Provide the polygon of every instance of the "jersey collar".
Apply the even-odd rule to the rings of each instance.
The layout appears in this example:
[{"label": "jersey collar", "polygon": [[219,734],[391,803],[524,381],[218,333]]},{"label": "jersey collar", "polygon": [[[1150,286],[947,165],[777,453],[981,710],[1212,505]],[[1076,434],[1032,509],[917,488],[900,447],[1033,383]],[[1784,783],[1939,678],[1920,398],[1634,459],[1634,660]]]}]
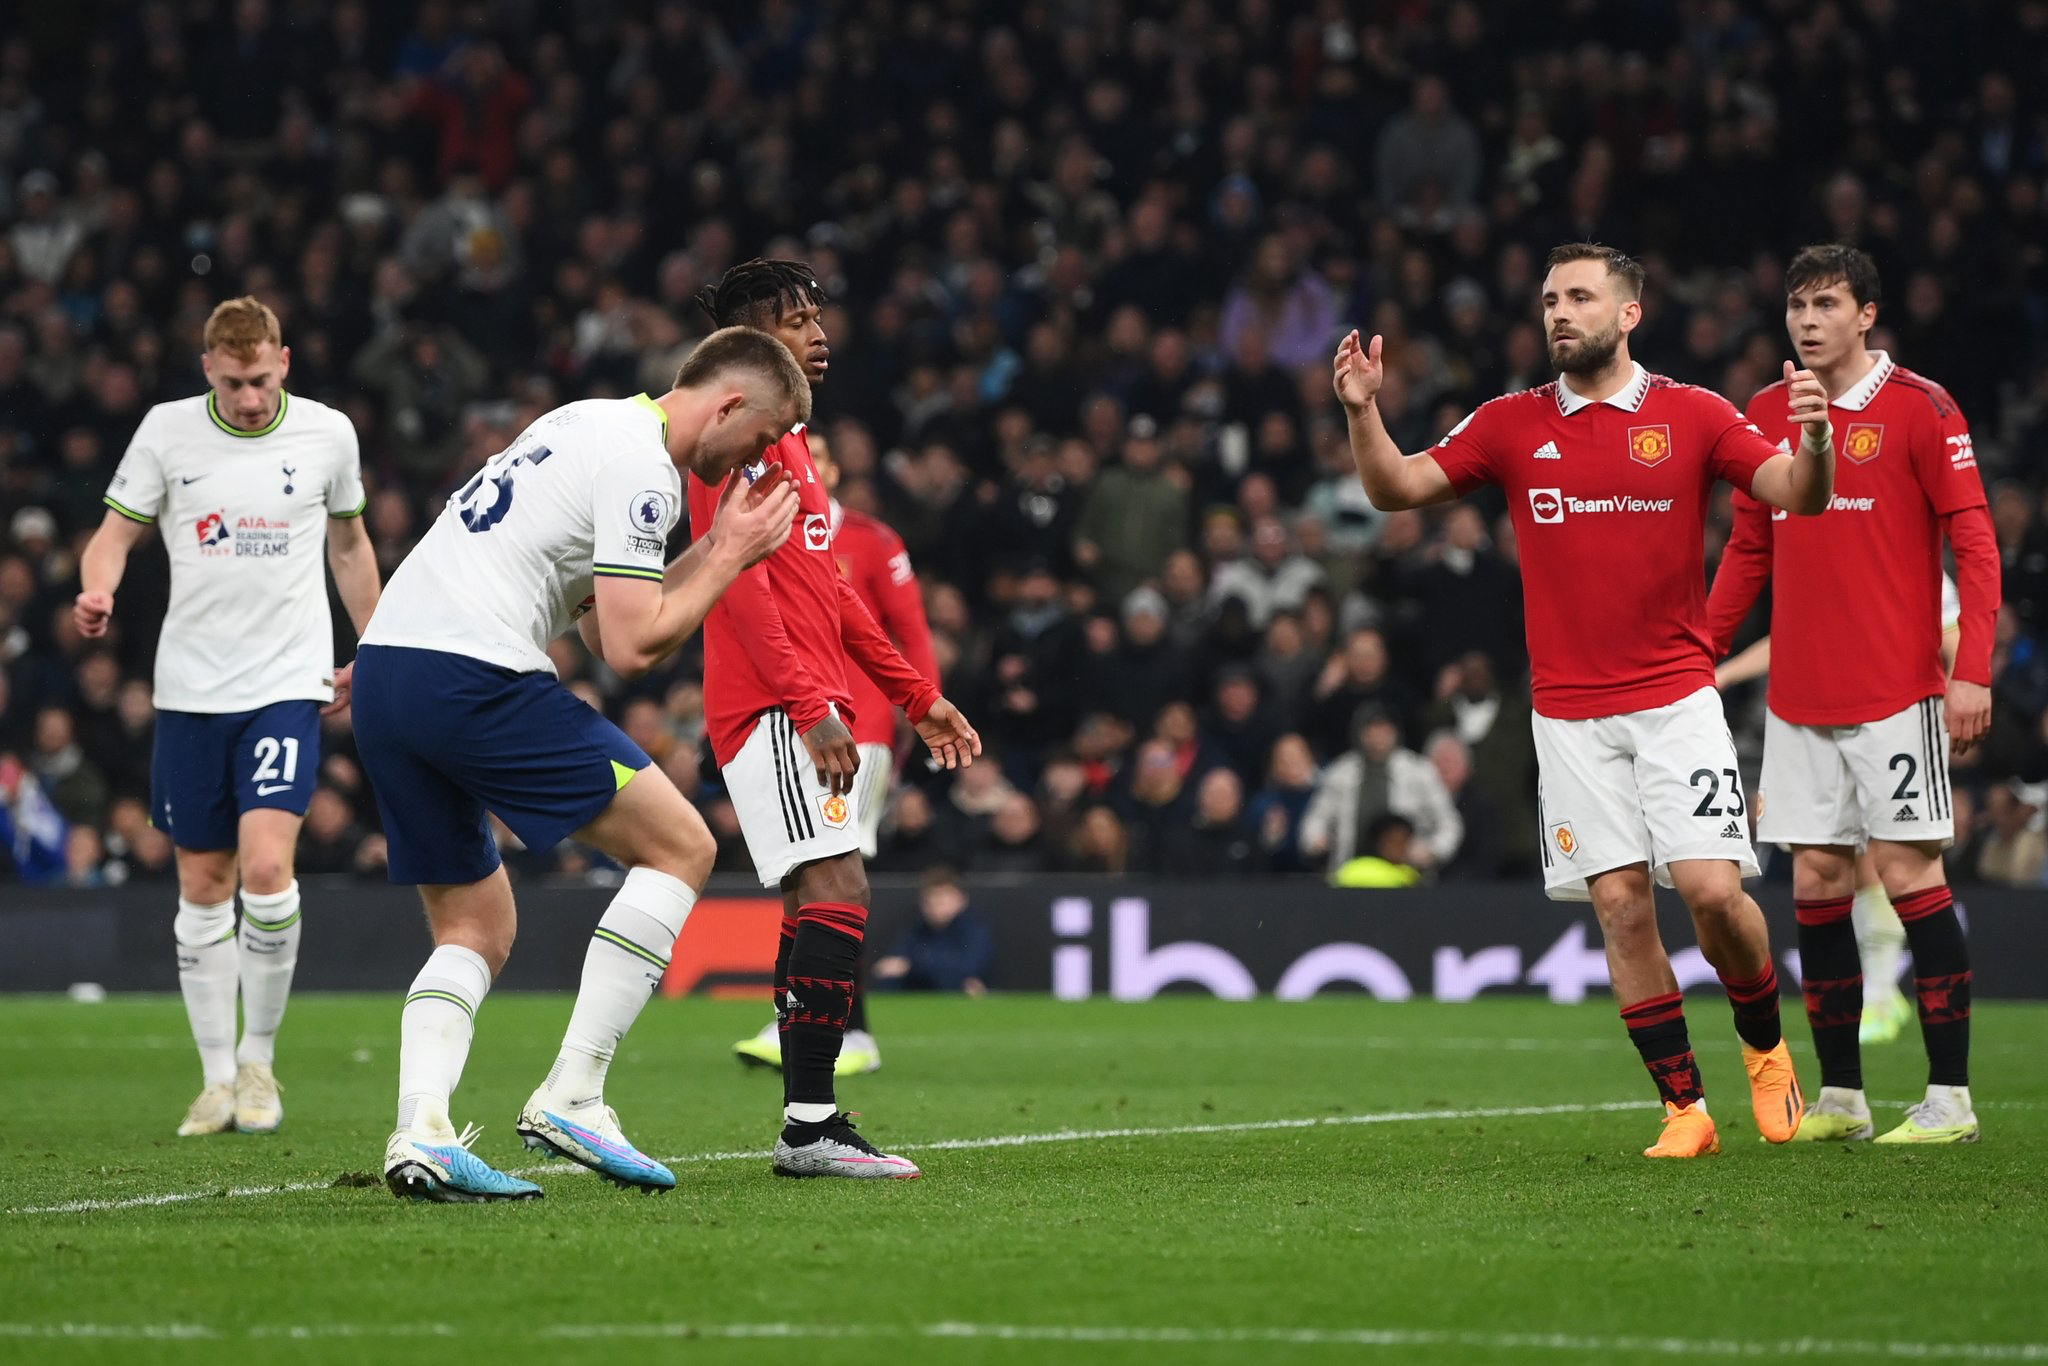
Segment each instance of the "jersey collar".
[{"label": "jersey collar", "polygon": [[[1637,412],[1646,397],[1651,376],[1639,362],[1632,362],[1632,377],[1628,385],[1616,393],[1598,402],[1629,412]],[[1596,400],[1584,396],[1571,389],[1564,377],[1560,376],[1557,382],[1557,401],[1561,415],[1569,417],[1587,407],[1595,405]]]},{"label": "jersey collar", "polygon": [[1872,368],[1855,386],[1830,402],[1831,406],[1851,411],[1862,411],[1873,401],[1884,384],[1897,369],[1887,352],[1879,350],[1866,353],[1873,361]]},{"label": "jersey collar", "polygon": [[643,392],[632,397],[630,402],[651,412],[659,421],[664,445],[666,444],[668,429],[668,419],[666,413],[659,404]]},{"label": "jersey collar", "polygon": [[216,404],[217,394],[209,389],[206,400],[206,411],[209,418],[218,429],[231,436],[246,439],[265,436],[277,430],[285,419],[289,404],[289,392],[280,391],[280,402],[278,412],[270,423],[258,430],[248,431],[236,427],[222,418],[218,412]]}]

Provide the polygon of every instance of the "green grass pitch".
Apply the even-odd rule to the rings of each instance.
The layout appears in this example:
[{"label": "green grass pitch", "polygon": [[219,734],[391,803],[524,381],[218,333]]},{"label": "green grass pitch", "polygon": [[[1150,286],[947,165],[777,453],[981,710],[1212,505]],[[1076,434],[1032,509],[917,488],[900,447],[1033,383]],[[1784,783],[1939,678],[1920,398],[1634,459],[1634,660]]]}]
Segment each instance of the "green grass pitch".
[{"label": "green grass pitch", "polygon": [[[1141,1005],[882,998],[874,1010],[887,1066],[840,1091],[874,1139],[920,1159],[924,1180],[868,1184],[774,1180],[767,1169],[779,1095],[772,1074],[742,1072],[728,1047],[763,1021],[762,1005],[656,1001],[614,1069],[611,1097],[640,1145],[675,1162],[681,1188],[658,1198],[625,1193],[554,1163],[542,1202],[489,1208],[403,1205],[371,1181],[392,1119],[398,995],[295,1000],[279,1054],[288,1118],[279,1135],[173,1138],[198,1076],[176,998],[0,999],[0,1050],[10,1097],[0,1135],[0,1362],[567,1362],[907,1362],[1635,1362],[1670,1358],[2048,1360],[2048,1008],[1994,1003],[1977,1011],[1975,1077],[1985,1141],[1966,1148],[1770,1147],[1757,1142],[1726,1004],[1697,993],[1689,1011],[1724,1144],[1718,1159],[1656,1164],[1636,1156],[1657,1130],[1649,1085],[1609,1005],[1375,1003],[1361,998],[1231,1004],[1182,996]],[[506,994],[487,1001],[455,1116],[487,1125],[476,1151],[500,1166],[531,1168],[511,1121],[554,1053],[568,999]],[[1873,1099],[1917,1098],[1924,1073],[1916,1035],[1865,1055]],[[1802,1022],[1788,1020],[1805,1082],[1817,1086]]]}]

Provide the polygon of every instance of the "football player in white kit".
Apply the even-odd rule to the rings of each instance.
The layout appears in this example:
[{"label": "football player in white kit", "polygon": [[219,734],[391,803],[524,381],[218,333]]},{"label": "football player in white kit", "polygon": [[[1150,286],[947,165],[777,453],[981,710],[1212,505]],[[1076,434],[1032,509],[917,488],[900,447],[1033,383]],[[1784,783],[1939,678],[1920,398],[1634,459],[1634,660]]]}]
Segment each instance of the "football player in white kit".
[{"label": "football player in white kit", "polygon": [[[335,693],[332,635],[322,551],[356,630],[365,627],[380,596],[376,560],[360,519],[365,505],[356,433],[342,412],[285,391],[290,358],[273,311],[251,296],[217,305],[203,329],[207,393],[151,407],[134,435],[104,500],[109,509],[83,554],[73,620],[87,638],[107,634],[130,551],[153,530],[163,538],[171,564],[171,592],[156,659],[152,819],[174,842],[180,888],[174,930],[181,988],[203,1069],[203,1088],[178,1127],[179,1135],[273,1131],[283,1119],[273,1055],[297,960],[302,924],[294,861],[296,838],[320,769],[319,713]],[[238,991],[243,1033],[236,1039]]]},{"label": "football player in white kit", "polygon": [[343,687],[351,695],[358,746],[384,819],[391,881],[420,886],[435,944],[402,1007],[397,1127],[385,1147],[385,1181],[398,1196],[455,1203],[535,1198],[540,1187],[498,1171],[467,1150],[476,1130],[457,1135],[449,1115],[482,1001],[510,952],[517,917],[488,817],[495,814],[535,851],[575,834],[627,870],[586,951],[580,992],[557,1060],[518,1118],[527,1145],[572,1160],[625,1187],[672,1189],[674,1174],[631,1145],[603,1094],[610,1060],[663,974],[716,855],[707,824],[640,747],[558,681],[546,647],[574,623],[589,648],[622,676],[639,677],[674,653],[739,574],[786,540],[798,503],[778,464],[732,486],[706,532],[675,564],[665,564],[666,538],[683,513],[681,468],[718,483],[810,416],[809,385],[786,349],[763,332],[730,327],[695,347],[665,396],[573,402],[540,417],[458,491],[393,576]]}]

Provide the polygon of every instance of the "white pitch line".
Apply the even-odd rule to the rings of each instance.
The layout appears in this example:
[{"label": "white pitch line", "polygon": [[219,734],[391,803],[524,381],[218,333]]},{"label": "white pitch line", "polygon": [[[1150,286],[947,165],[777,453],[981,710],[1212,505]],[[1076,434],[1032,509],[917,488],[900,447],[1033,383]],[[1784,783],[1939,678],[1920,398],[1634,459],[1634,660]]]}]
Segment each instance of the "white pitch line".
[{"label": "white pitch line", "polygon": [[[956,1151],[1064,1143],[1430,1121],[1551,1116],[1649,1109],[1649,1102],[1638,1100],[1597,1103],[1446,1110],[1401,1111],[1291,1119],[1186,1125],[1075,1129],[890,1145],[896,1151]],[[165,1193],[98,1200],[79,1200],[53,1205],[9,1209],[13,1215],[93,1213],[176,1204],[225,1196],[243,1198],[331,1189],[332,1182],[301,1182]],[[763,1148],[664,1157],[660,1161],[677,1165],[761,1159],[768,1155]],[[558,1162],[506,1171],[516,1176],[582,1174],[585,1169],[572,1163]]]},{"label": "white pitch line", "polygon": [[192,1340],[213,1341],[344,1338],[367,1339],[540,1337],[561,1340],[702,1339],[794,1341],[864,1339],[978,1340],[1079,1344],[1238,1345],[1373,1348],[1443,1348],[1505,1352],[1777,1359],[1828,1358],[2048,1362],[2048,1343],[1944,1342],[1821,1338],[1756,1339],[1384,1328],[1118,1326],[1001,1324],[942,1322],[919,1325],[677,1322],[533,1324],[513,1321],[473,1331],[445,1323],[271,1325],[219,1328],[203,1324],[0,1323],[0,1339]]}]

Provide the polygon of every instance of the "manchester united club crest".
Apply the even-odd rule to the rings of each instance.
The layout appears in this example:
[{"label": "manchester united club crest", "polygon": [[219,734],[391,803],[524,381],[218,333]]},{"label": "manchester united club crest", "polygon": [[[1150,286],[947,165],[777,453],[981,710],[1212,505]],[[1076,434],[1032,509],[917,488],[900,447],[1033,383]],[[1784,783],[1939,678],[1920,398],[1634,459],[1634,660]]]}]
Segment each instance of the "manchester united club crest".
[{"label": "manchester united club crest", "polygon": [[1575,836],[1569,821],[1552,826],[1552,837],[1558,851],[1567,859],[1575,856],[1577,845]]},{"label": "manchester united club crest", "polygon": [[1843,439],[1842,453],[1847,459],[1859,464],[1868,462],[1880,455],[1883,424],[1867,423],[1853,423],[1848,426]]},{"label": "manchester united club crest", "polygon": [[835,829],[844,829],[850,817],[850,807],[844,796],[836,794],[825,794],[818,799],[822,817],[826,824]]},{"label": "manchester united club crest", "polygon": [[1636,427],[1628,429],[1629,452],[1632,459],[1646,466],[1655,466],[1668,458],[1672,450],[1672,440],[1669,426],[1664,424]]}]

